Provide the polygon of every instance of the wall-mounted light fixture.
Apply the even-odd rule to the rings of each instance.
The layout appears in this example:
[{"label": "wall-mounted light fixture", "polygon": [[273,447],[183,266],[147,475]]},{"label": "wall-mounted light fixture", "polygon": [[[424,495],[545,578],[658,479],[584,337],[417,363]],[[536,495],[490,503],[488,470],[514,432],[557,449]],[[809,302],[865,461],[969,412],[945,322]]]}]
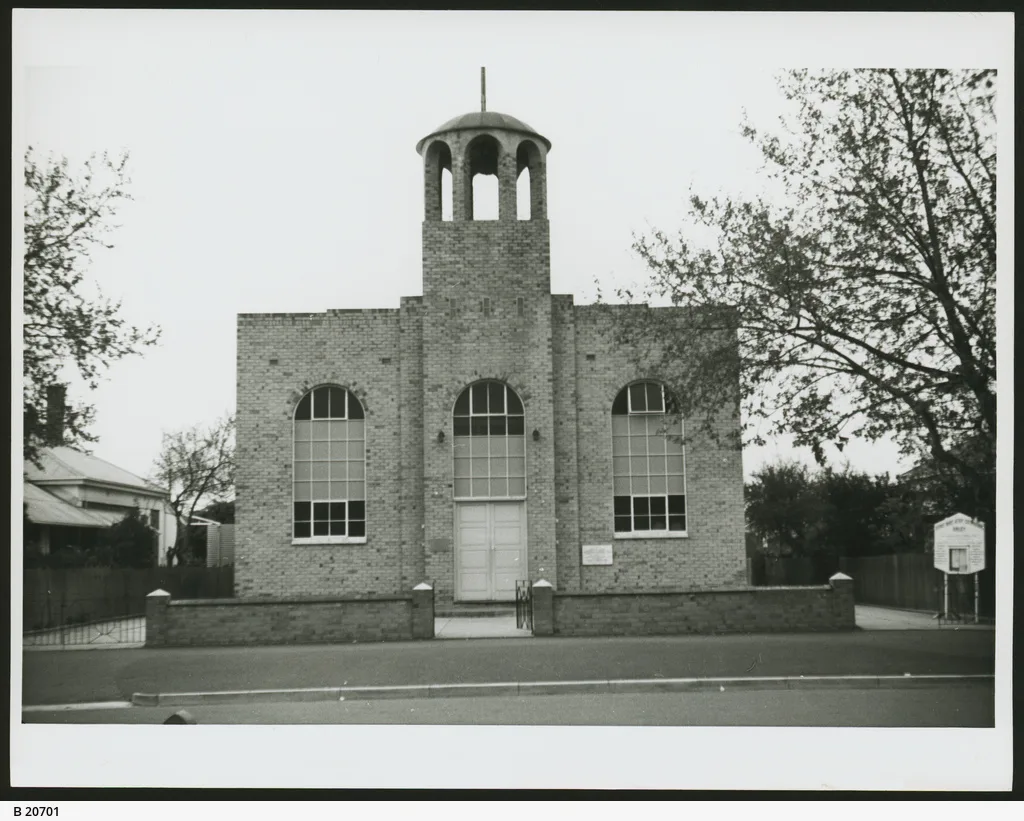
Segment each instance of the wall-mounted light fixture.
[{"label": "wall-mounted light fixture", "polygon": [[437,440],[438,444],[442,444],[445,440],[445,434],[443,430],[440,430],[437,435]]},{"label": "wall-mounted light fixture", "polygon": [[538,429],[534,429],[532,435],[533,440],[535,441],[539,441],[540,437],[540,433]]}]

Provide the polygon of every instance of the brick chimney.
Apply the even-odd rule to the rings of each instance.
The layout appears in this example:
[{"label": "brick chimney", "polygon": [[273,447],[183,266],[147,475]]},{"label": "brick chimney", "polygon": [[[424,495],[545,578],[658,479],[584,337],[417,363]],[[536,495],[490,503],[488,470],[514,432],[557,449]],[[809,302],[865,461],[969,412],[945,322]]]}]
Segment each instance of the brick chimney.
[{"label": "brick chimney", "polygon": [[66,406],[66,388],[62,385],[51,385],[47,387],[46,442],[48,446],[61,446],[64,442],[64,430]]}]

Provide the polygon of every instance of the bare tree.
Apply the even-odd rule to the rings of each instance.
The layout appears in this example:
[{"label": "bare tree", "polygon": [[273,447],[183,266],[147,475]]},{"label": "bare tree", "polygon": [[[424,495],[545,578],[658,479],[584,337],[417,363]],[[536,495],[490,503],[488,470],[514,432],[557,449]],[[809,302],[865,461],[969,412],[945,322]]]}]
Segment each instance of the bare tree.
[{"label": "bare tree", "polygon": [[194,559],[188,526],[197,508],[207,504],[232,498],[234,494],[235,461],[234,457],[235,429],[234,415],[229,415],[207,427],[195,425],[185,430],[164,434],[161,451],[154,468],[155,482],[170,490],[170,504],[179,523],[177,542],[170,555],[177,564],[190,564]]}]

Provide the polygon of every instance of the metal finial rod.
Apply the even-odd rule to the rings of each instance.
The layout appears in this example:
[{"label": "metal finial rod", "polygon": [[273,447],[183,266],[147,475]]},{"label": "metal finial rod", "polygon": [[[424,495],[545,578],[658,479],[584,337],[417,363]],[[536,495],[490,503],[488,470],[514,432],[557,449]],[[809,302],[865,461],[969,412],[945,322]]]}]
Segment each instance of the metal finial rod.
[{"label": "metal finial rod", "polygon": [[481,67],[481,111],[486,112],[486,71],[485,67]]}]

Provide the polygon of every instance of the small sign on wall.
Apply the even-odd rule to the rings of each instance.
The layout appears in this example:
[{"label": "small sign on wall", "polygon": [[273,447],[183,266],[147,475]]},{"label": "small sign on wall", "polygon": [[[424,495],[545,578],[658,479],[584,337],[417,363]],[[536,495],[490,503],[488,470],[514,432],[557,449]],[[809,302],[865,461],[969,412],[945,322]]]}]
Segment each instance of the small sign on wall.
[{"label": "small sign on wall", "polygon": [[582,545],[582,563],[584,566],[591,565],[613,565],[613,560],[612,545],[609,544],[605,545]]}]

